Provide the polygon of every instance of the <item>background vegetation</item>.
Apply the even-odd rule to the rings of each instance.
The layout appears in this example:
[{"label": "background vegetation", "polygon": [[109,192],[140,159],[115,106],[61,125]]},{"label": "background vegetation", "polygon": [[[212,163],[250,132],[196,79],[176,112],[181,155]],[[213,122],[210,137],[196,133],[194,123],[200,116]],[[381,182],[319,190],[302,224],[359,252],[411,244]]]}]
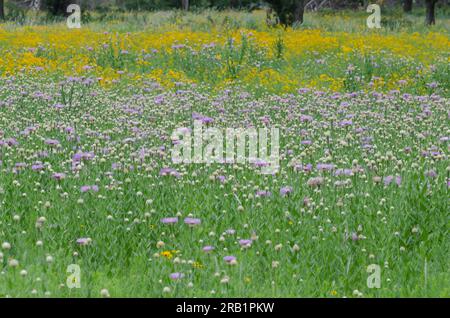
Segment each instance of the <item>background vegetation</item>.
[{"label": "background vegetation", "polygon": [[[30,9],[46,11],[50,16],[62,16],[67,15],[66,9],[69,4],[75,3],[81,5],[86,18],[87,11],[110,12],[141,11],[180,9],[186,10],[219,9],[230,9],[253,10],[259,8],[266,8],[268,18],[273,15],[277,22],[285,26],[290,26],[303,23],[304,10],[310,10],[314,11],[331,9],[335,10],[344,9],[360,10],[365,8],[371,3],[377,3],[382,6],[384,10],[391,10],[402,6],[404,12],[411,13],[414,8],[421,8],[427,25],[435,24],[435,10],[436,6],[441,10],[448,11],[448,0],[379,0],[375,1],[363,0],[259,0],[88,0],[0,0],[0,19],[10,19],[20,21],[25,15],[25,11]],[[6,14],[4,8],[6,2]]]}]

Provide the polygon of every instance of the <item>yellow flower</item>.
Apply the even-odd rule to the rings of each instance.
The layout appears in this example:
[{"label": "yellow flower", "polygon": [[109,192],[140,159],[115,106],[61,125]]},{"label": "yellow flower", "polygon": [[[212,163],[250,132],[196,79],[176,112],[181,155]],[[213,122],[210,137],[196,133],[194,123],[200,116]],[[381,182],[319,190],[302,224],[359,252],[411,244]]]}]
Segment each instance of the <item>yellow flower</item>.
[{"label": "yellow flower", "polygon": [[204,265],[199,262],[193,262],[192,265],[193,268],[198,269],[203,269],[204,267]]},{"label": "yellow flower", "polygon": [[346,53],[352,52],[354,50],[352,48],[345,46],[343,46],[342,49],[343,52]]},{"label": "yellow flower", "polygon": [[164,251],[160,253],[160,255],[168,259],[171,259],[173,257],[173,253],[170,251]]}]

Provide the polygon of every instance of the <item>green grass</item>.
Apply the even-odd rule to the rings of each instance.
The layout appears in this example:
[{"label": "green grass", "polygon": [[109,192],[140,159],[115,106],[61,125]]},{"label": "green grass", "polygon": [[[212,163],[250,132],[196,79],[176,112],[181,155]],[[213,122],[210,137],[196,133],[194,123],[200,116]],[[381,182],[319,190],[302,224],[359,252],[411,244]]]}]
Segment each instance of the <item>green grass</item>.
[{"label": "green grass", "polygon": [[[193,111],[217,118],[223,117],[211,103],[219,97],[189,92],[180,95],[161,91],[146,92],[139,88],[103,90],[91,86],[87,91],[96,91],[98,95],[82,94],[83,85],[75,84],[73,104],[58,112],[49,106],[61,101],[57,84],[43,84],[17,78],[8,85],[3,79],[0,94],[13,104],[0,109],[0,126],[5,137],[16,137],[20,145],[2,148],[1,206],[0,241],[12,244],[11,250],[3,249],[0,295],[17,297],[42,296],[99,297],[101,289],[107,288],[112,297],[212,296],[225,297],[331,297],[353,297],[356,289],[366,297],[448,297],[448,162],[448,141],[439,143],[438,139],[447,134],[447,99],[425,99],[433,111],[432,116],[414,120],[422,114],[421,103],[396,97],[391,101],[368,96],[354,98],[306,95],[286,96],[283,102],[273,95],[257,99],[240,96],[239,90],[222,96],[225,111],[223,119],[216,122],[217,127],[235,127],[248,120],[259,126],[261,116],[268,115],[273,125],[281,128],[281,171],[275,176],[264,176],[249,165],[173,165],[170,160],[170,141],[159,137],[169,135],[174,128],[189,125]],[[338,168],[363,169],[353,176],[341,177],[315,170],[316,163],[331,162]],[[77,174],[70,169],[75,147],[83,151],[95,151],[96,157],[91,161],[86,161]],[[73,263],[81,266],[81,289],[65,288],[67,266]],[[381,265],[381,289],[368,289],[366,267],[371,264]],[[372,177],[401,174],[402,186],[374,183]],[[165,166],[175,167],[182,174],[180,178],[159,176],[159,169]],[[313,163],[313,173],[295,172],[292,162]],[[308,178],[320,175],[326,179],[321,188],[311,188],[306,185]],[[346,114],[354,114],[353,128],[335,126]],[[241,249],[236,241],[253,235],[258,237],[248,249]],[[202,219],[202,224],[192,228],[182,223],[189,214]],[[181,220],[175,225],[163,225],[159,219],[178,214]],[[373,138],[374,149],[365,151],[360,147],[363,136]],[[100,187],[99,193],[80,193],[80,186],[94,184]],[[42,173],[32,171],[29,166],[39,159],[47,164]],[[32,95],[40,89],[55,98],[49,103]],[[62,146],[53,150],[43,143],[46,138],[58,139]],[[434,145],[442,155],[423,157],[420,153]],[[67,139],[66,126],[74,126],[79,141]],[[26,138],[17,132],[38,123],[39,127]],[[272,192],[272,197],[254,198],[257,189],[266,189]],[[282,186],[293,186],[293,193],[282,198],[278,192]],[[89,236],[93,242],[87,246],[77,246],[75,239]],[[169,273],[182,272],[187,276],[176,282],[170,281]],[[237,265],[227,265],[222,258],[226,255],[237,256]],[[66,178],[59,182],[51,178],[53,172],[66,172]],[[26,162],[28,166],[18,173],[12,171],[16,162]],[[298,121],[299,113],[313,115],[313,122]],[[171,259],[156,255],[165,250],[177,251]],[[37,159],[34,154],[45,149],[50,153],[47,158]],[[166,95],[163,105],[155,104],[155,97],[161,93]],[[201,248],[206,245],[216,246],[214,252],[206,255]],[[320,125],[334,122],[327,137]],[[36,228],[36,221],[41,215],[47,219],[42,228]],[[11,257],[20,262],[18,269],[7,266]],[[431,168],[438,174],[434,179],[423,176]],[[141,160],[134,156],[143,148],[147,156]],[[227,177],[223,185],[214,178],[219,174]],[[314,140],[313,146],[299,145],[305,139]],[[337,180],[348,180],[345,187],[335,185]],[[352,132],[357,127],[368,129],[363,134]],[[120,163],[123,168],[112,170],[111,163]],[[222,234],[229,228],[237,230],[233,235]],[[123,112],[129,108],[140,109],[139,113]],[[353,232],[360,236],[360,240],[349,239]],[[309,136],[301,137],[301,129],[308,131]],[[164,248],[157,248],[158,240],[165,243]],[[55,260],[51,264],[46,261],[48,254]],[[199,262],[201,268],[192,267],[192,262]],[[412,147],[411,153],[404,152],[404,147]],[[22,278],[20,270],[26,270],[28,274]],[[219,282],[225,277],[229,277],[229,283]],[[124,141],[131,137],[137,138],[131,143]],[[170,293],[163,293],[164,287],[170,287]],[[157,151],[164,144],[166,152]],[[39,239],[44,246],[35,246]],[[142,134],[132,129],[137,126]]]}]

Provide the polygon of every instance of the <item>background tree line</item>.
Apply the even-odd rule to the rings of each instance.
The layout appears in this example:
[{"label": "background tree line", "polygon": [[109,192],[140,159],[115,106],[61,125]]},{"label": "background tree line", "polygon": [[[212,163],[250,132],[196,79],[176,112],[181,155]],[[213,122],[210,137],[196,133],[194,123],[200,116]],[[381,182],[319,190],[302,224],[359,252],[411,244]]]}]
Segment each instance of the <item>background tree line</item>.
[{"label": "background tree line", "polygon": [[418,6],[425,7],[425,18],[426,24],[431,25],[435,23],[435,12],[436,4],[439,3],[444,6],[448,5],[449,0],[0,0],[0,20],[5,20],[5,2],[17,7],[24,8],[34,8],[38,10],[45,10],[51,15],[58,16],[67,15],[66,9],[69,4],[80,4],[84,9],[93,10],[107,10],[112,7],[119,10],[130,11],[160,10],[177,9],[188,10],[192,8],[240,9],[251,10],[256,8],[265,7],[268,9],[268,14],[276,16],[279,23],[286,27],[291,25],[303,23],[304,10],[318,10],[326,8],[339,9],[357,9],[361,7],[366,7],[371,3],[377,3],[384,6],[402,6],[404,11],[408,13],[411,12],[414,6]]}]

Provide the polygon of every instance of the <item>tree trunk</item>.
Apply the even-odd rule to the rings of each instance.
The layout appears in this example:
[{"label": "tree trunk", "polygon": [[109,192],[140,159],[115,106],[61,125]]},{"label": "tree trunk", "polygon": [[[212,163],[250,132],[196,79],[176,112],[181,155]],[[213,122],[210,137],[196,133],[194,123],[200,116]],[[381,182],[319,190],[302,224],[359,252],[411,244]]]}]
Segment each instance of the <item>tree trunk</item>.
[{"label": "tree trunk", "polygon": [[41,2],[44,2],[42,3],[42,7],[48,10],[52,15],[57,16],[55,15],[64,16],[68,16],[68,13],[66,12],[67,8],[70,4],[76,4],[80,5],[81,4],[81,0],[46,0]]},{"label": "tree trunk", "polygon": [[429,25],[434,25],[435,23],[435,5],[437,0],[426,0],[426,24]]},{"label": "tree trunk", "polygon": [[237,0],[230,0],[230,7],[234,9],[238,7],[239,5],[239,1]]},{"label": "tree trunk", "polygon": [[4,0],[0,0],[0,20],[4,20],[5,19],[4,10]]},{"label": "tree trunk", "polygon": [[182,9],[186,11],[190,10],[189,9],[189,0],[182,0]]},{"label": "tree trunk", "polygon": [[411,12],[412,10],[413,1],[411,0],[403,0],[403,8],[404,12]]},{"label": "tree trunk", "polygon": [[304,7],[305,5],[304,0],[300,0],[296,2],[296,7],[294,13],[294,23],[302,24],[304,20]]},{"label": "tree trunk", "polygon": [[286,28],[295,24],[302,24],[304,20],[303,17],[304,14],[305,0],[288,0],[284,1],[278,0],[266,0],[266,2],[270,4],[272,9],[276,14],[278,18],[280,24]]}]

